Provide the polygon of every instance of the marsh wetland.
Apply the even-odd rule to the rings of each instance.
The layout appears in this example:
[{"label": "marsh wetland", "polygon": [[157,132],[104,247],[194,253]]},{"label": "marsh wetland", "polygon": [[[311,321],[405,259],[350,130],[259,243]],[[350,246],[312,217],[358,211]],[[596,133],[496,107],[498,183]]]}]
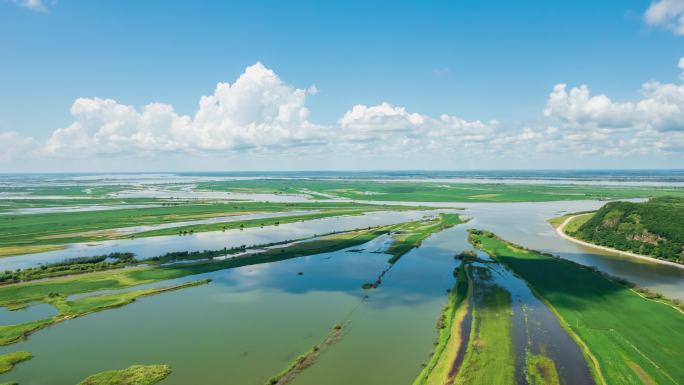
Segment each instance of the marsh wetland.
[{"label": "marsh wetland", "polygon": [[[186,384],[480,384],[684,384],[684,374],[678,364],[684,357],[684,314],[676,300],[684,300],[684,269],[586,247],[561,238],[547,220],[566,214],[600,209],[609,198],[642,200],[652,195],[684,194],[680,187],[576,186],[462,184],[446,182],[267,179],[246,180],[212,176],[182,176],[127,185],[125,179],[63,177],[10,179],[3,188],[0,247],[20,247],[0,260],[0,268],[16,278],[0,287],[0,357],[8,357],[10,370],[0,373],[0,382],[34,385],[112,384],[118,378],[137,378],[135,383]],[[661,299],[646,298],[635,286],[663,295]],[[656,328],[663,334],[647,338],[641,328]],[[134,254],[119,264],[112,255]]]}]

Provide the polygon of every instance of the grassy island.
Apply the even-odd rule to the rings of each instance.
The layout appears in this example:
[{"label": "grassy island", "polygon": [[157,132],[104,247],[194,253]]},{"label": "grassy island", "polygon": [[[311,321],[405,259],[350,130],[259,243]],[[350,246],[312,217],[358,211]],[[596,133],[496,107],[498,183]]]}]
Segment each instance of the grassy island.
[{"label": "grassy island", "polygon": [[0,355],[0,374],[6,373],[10,371],[19,363],[29,360],[33,357],[31,353],[23,351],[19,351]]},{"label": "grassy island", "polygon": [[108,371],[103,372],[90,376],[77,385],[152,385],[157,383],[164,379],[172,372],[168,365],[134,365],[125,369]]}]

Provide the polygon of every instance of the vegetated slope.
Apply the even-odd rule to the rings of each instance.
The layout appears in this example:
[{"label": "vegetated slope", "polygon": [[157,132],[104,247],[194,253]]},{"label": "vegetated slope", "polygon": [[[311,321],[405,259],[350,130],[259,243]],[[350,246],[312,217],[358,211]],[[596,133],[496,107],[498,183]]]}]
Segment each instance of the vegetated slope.
[{"label": "vegetated slope", "polygon": [[591,218],[570,235],[586,241],[601,245],[680,263],[684,263],[684,198],[672,197],[658,197],[643,203],[621,202],[612,202],[607,204],[602,208]]}]

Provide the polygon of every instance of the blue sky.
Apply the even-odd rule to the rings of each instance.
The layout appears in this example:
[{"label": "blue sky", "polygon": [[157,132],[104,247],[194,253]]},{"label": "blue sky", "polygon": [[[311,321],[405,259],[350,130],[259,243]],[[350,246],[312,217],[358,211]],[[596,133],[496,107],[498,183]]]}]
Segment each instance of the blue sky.
[{"label": "blue sky", "polygon": [[[1,171],[86,171],[126,169],[195,169],[430,168],[526,168],[683,167],[684,161],[683,114],[671,112],[684,107],[678,63],[684,52],[677,16],[683,12],[680,0],[640,1],[362,1],[286,1],[179,2],[139,1],[0,0],[0,135],[7,147]],[[218,82],[232,83],[258,61],[264,70],[252,80],[259,84],[272,71],[280,99],[265,107],[270,87],[239,103],[242,108],[264,107],[267,112],[287,104],[307,117],[283,122],[263,111],[247,116],[213,114],[212,123],[183,122],[173,135],[163,130],[177,118],[161,119],[152,129],[137,120],[106,112],[119,106],[132,106],[140,113],[149,102],[170,105],[178,116],[194,119],[201,95],[212,95]],[[544,113],[555,85],[566,84],[568,95],[573,87],[588,86],[588,98],[605,93],[612,104],[609,111],[594,111],[601,101],[589,99],[590,107],[569,101]],[[116,105],[89,104],[88,110],[97,109],[97,118],[73,115],[72,106],[78,98],[116,101]],[[644,98],[642,84],[653,80],[676,88],[674,96]],[[645,120],[639,102],[655,99],[662,108],[647,111],[652,118]],[[104,137],[109,118],[114,120],[120,132]],[[77,134],[55,136],[55,130],[75,125]],[[143,147],[123,140],[138,141],[140,131],[152,140]],[[525,148],[527,156],[506,152],[510,147]],[[188,140],[196,132],[207,135],[203,142]],[[297,89],[303,90],[305,101],[292,101]],[[661,12],[649,18],[646,11],[658,5]],[[368,108],[347,116],[357,104]],[[226,97],[240,99],[244,94],[236,92]],[[615,120],[614,114],[636,118]],[[247,79],[242,89],[251,89]]]}]

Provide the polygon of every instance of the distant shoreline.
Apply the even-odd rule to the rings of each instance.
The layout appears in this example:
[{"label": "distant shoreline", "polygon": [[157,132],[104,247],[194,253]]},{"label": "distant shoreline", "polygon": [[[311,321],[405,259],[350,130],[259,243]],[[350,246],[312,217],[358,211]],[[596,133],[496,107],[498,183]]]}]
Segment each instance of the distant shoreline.
[{"label": "distant shoreline", "polygon": [[647,256],[599,245],[594,244],[572,237],[564,232],[566,225],[573,219],[578,216],[584,214],[576,214],[565,219],[556,229],[557,234],[563,238],[570,241],[583,246],[597,249],[621,255],[639,259],[655,263],[673,266],[684,270],[684,265],[674,262],[659,259]]}]

